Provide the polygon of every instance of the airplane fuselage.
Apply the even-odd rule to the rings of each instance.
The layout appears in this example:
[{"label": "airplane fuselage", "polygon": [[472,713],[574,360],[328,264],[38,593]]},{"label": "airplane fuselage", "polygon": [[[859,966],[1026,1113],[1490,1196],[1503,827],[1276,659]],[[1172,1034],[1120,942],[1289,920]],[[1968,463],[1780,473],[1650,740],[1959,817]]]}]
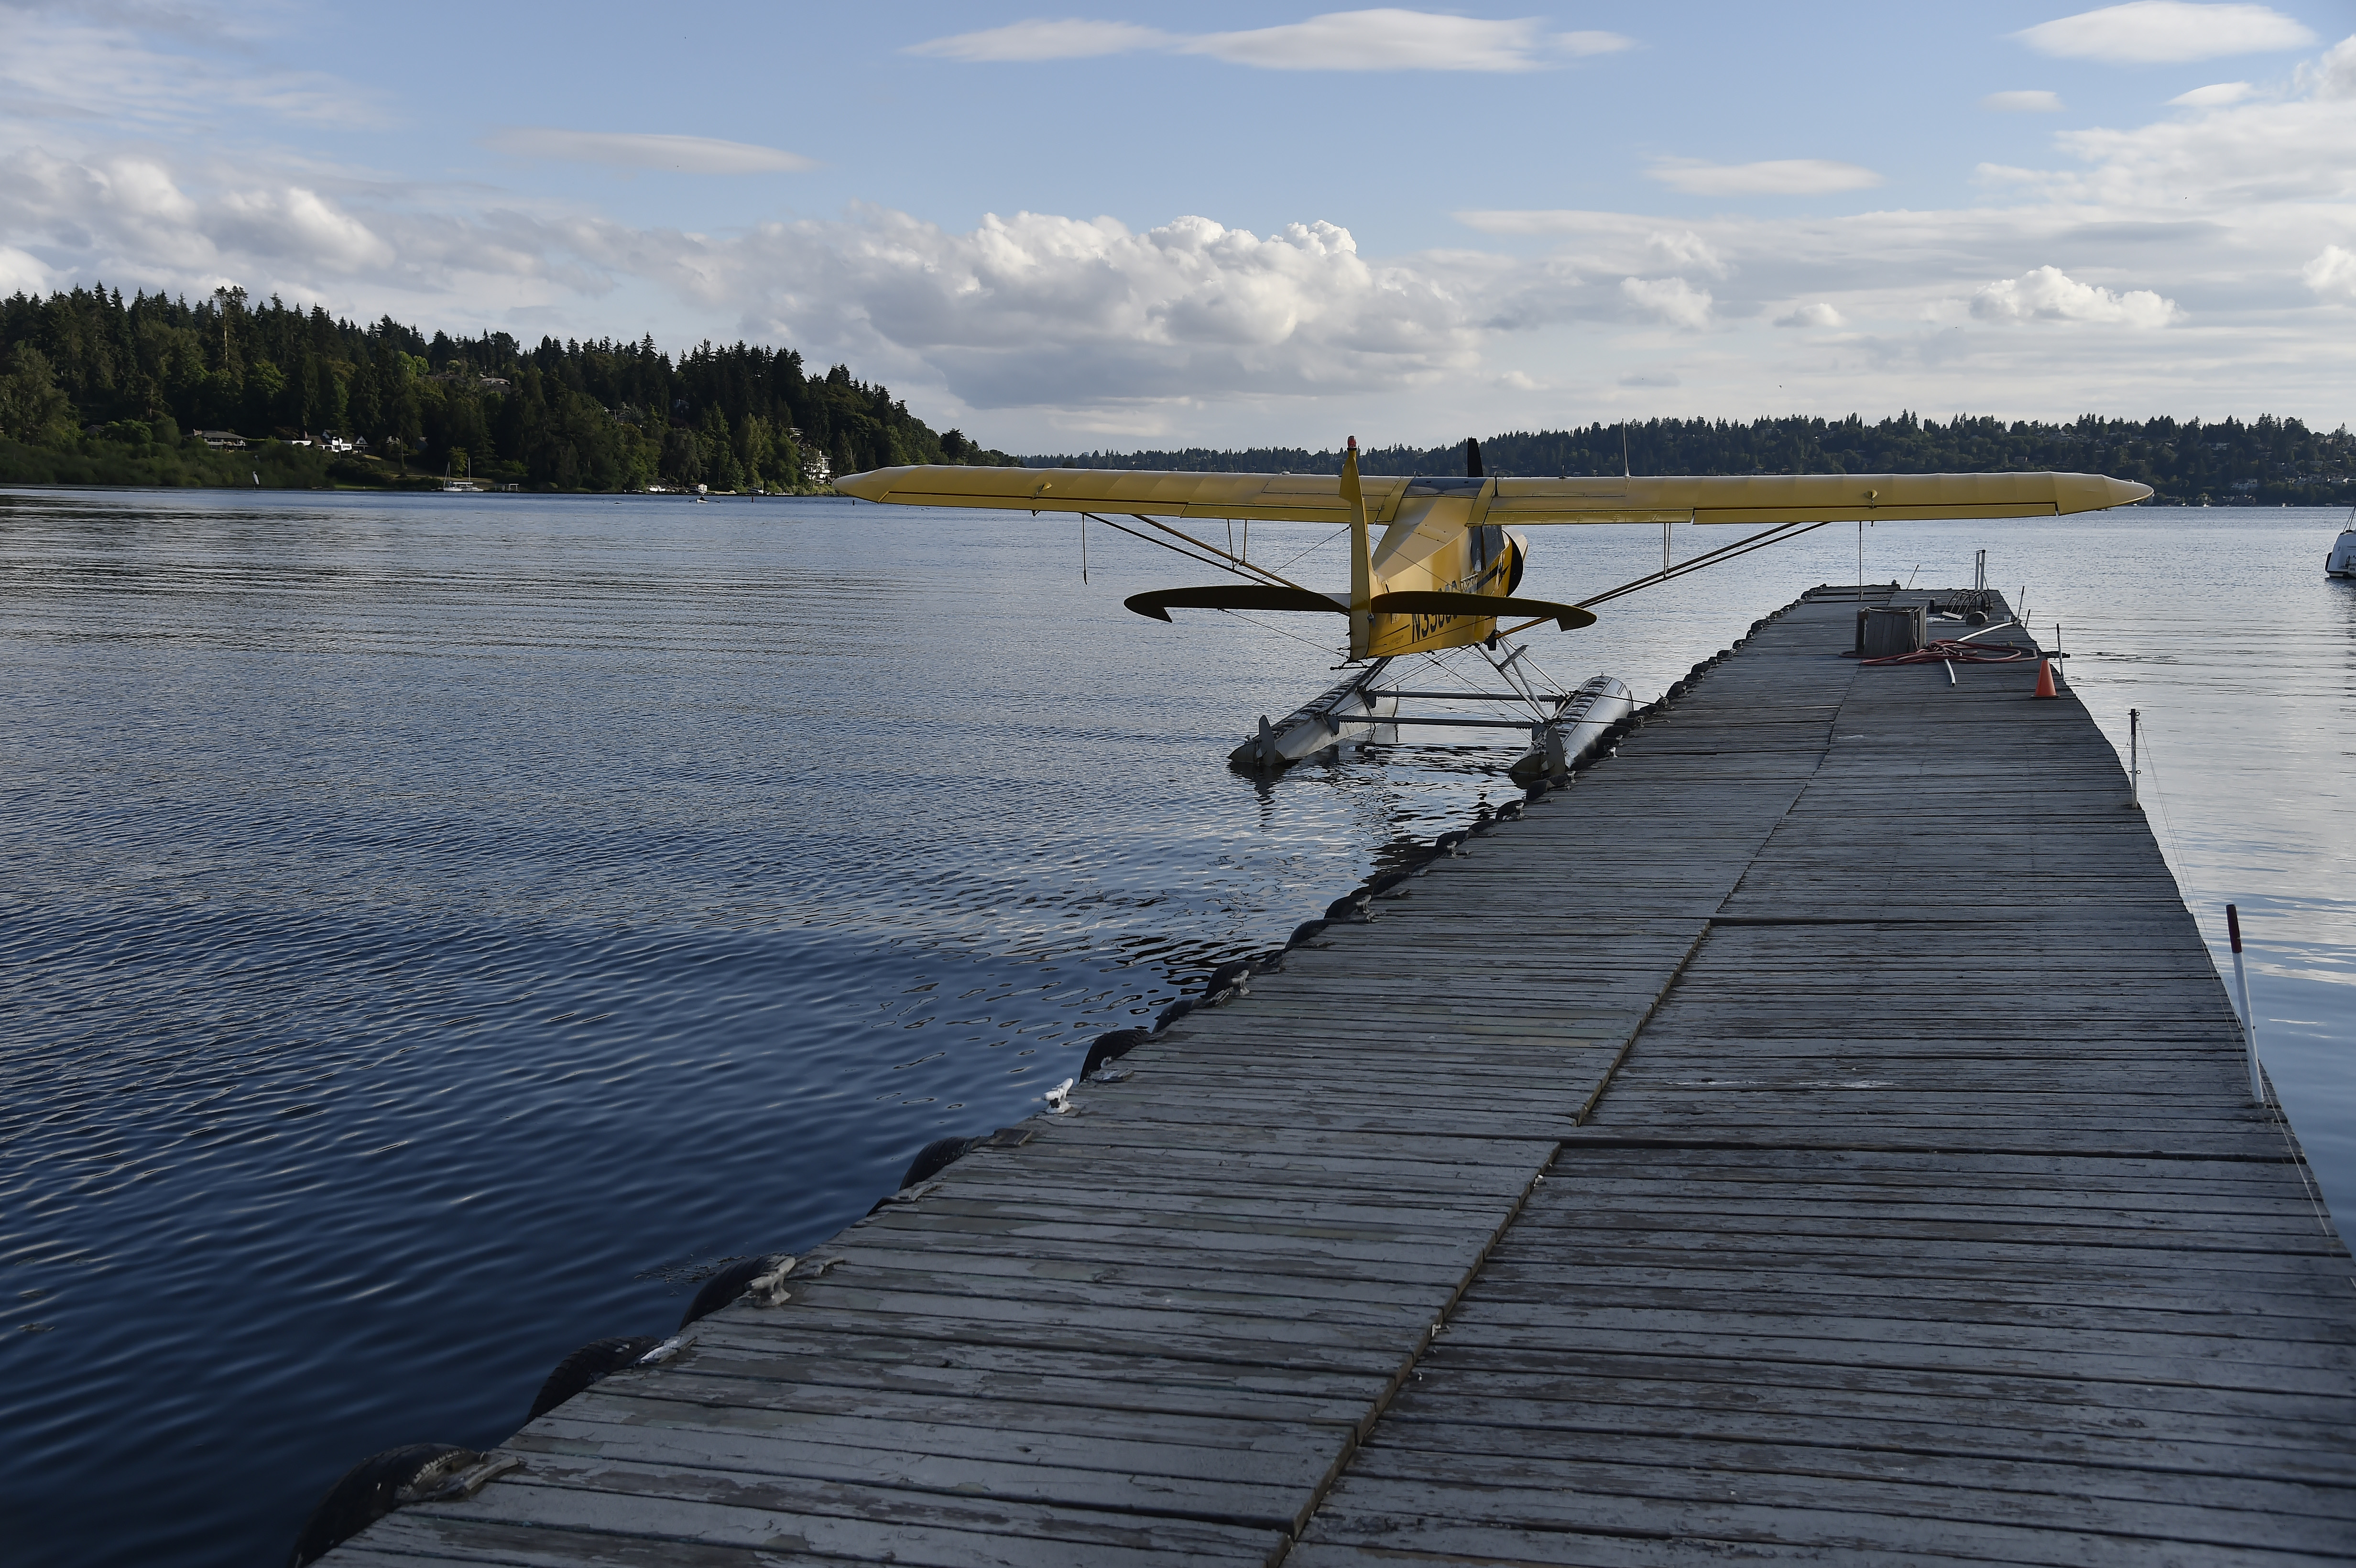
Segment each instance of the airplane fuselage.
[{"label": "airplane fuselage", "polygon": [[[1518,584],[1527,545],[1499,526],[1479,520],[1494,493],[1494,483],[1483,478],[1418,477],[1410,481],[1394,516],[1370,553],[1371,589],[1375,594],[1409,591],[1437,591],[1504,598]],[[1359,656],[1387,656],[1465,645],[1486,639],[1495,632],[1496,617],[1443,613],[1376,613],[1371,614],[1367,646]]]}]

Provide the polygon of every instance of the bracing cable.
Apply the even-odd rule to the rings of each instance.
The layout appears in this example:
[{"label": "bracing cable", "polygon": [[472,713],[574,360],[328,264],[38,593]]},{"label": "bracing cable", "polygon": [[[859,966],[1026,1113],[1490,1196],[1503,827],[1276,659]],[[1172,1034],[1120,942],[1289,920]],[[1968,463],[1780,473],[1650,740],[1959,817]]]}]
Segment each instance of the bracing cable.
[{"label": "bracing cable", "polygon": [[1179,539],[1211,557],[1217,558],[1214,562],[1232,573],[1271,585],[1310,592],[1301,585],[1269,570],[1251,563],[1150,517],[1131,513],[1133,520]]},{"label": "bracing cable", "polygon": [[1096,521],[1147,543],[1169,549],[1194,562],[1219,570],[1233,571],[1232,568],[1214,558],[1198,555],[1167,540],[1158,539],[1094,513],[1082,513],[1083,517]]},{"label": "bracing cable", "polygon": [[1322,644],[1280,626],[1258,619],[1246,613],[1231,610],[1223,610],[1219,613],[1315,648],[1323,655],[1331,656],[1341,650],[1328,645]]},{"label": "bracing cable", "polygon": [[[1683,576],[1791,539],[1826,525],[1822,522],[1780,524],[1729,545],[1677,563],[1665,572],[1651,573],[1577,603],[1580,608],[1589,608]],[[1537,617],[1501,630],[1500,635],[1511,635],[1545,624],[1546,617]]]}]

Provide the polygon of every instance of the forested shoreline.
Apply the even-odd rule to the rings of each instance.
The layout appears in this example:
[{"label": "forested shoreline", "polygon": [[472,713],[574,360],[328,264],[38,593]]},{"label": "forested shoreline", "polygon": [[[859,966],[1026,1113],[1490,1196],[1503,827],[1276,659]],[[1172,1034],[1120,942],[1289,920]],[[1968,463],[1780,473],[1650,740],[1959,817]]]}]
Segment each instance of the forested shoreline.
[{"label": "forested shoreline", "polygon": [[[368,326],[226,288],[196,302],[95,288],[0,299],[0,483],[431,488],[450,477],[529,490],[614,492],[667,488],[783,493],[822,491],[831,475],[916,463],[1309,473],[1338,473],[1340,452],[1276,447],[1007,456],[951,430],[936,433],[880,383],[861,382],[841,364],[813,377],[795,350],[705,342],[675,358],[652,342],[543,340],[528,349],[508,334],[426,336],[387,316]],[[1492,435],[1482,442],[1487,473],[1502,475],[1652,474],[1897,473],[2051,470],[2100,473],[2149,484],[2162,505],[2356,505],[2356,439],[2346,427],[2318,432],[2295,418],[2115,420],[2088,415],[2065,424],[1960,415],[1944,424],[1907,412],[1869,424],[1859,417],[1665,420]],[[1362,464],[1375,474],[1462,472],[1462,444],[1371,448]]]},{"label": "forested shoreline", "polygon": [[[2086,416],[2065,425],[1961,415],[1943,425],[1909,412],[1869,425],[1857,415],[1836,421],[1798,416],[1750,421],[1655,420],[1558,432],[1509,432],[1481,439],[1484,472],[1495,475],[1713,475],[2043,471],[2098,473],[2153,485],[2156,505],[2356,505],[2356,439],[2344,425],[2330,432],[2313,432],[2297,419],[2125,421]],[[1028,466],[1114,467],[1189,471],[1338,473],[1341,452],[1288,448],[1228,450],[1192,449],[1026,457]],[[1362,452],[1362,469],[1378,475],[1462,473],[1462,443],[1433,448],[1396,445]]]},{"label": "forested shoreline", "polygon": [[[656,487],[787,493],[824,489],[828,475],[905,463],[1015,463],[954,431],[936,433],[880,384],[859,381],[841,365],[812,377],[797,351],[705,342],[674,359],[648,337],[636,343],[543,340],[530,349],[507,334],[428,336],[387,316],[367,326],[225,288],[198,302],[95,288],[0,300],[0,483],[434,487],[450,476],[539,491],[631,491]],[[233,432],[245,445],[201,438],[197,432]]]}]

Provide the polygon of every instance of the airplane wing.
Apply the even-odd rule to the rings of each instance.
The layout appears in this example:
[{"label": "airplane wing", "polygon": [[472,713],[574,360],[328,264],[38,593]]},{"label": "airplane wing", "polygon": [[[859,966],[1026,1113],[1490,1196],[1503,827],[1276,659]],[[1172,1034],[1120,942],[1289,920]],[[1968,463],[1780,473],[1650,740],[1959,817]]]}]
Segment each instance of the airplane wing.
[{"label": "airplane wing", "polygon": [[[2108,508],[2147,498],[2150,487],[2099,475],[2049,473],[1462,479],[1361,475],[1370,523],[1387,526],[1411,495],[1464,496],[1472,498],[1472,524],[1728,523],[2047,517]],[[1353,517],[1336,475],[1276,475],[917,465],[877,470],[836,480],[840,493],[890,504],[1347,524]]]},{"label": "airplane wing", "polygon": [[2154,493],[2148,486],[2098,475],[2038,472],[1915,475],[1838,475],[1497,480],[1483,522],[1508,524],[1692,521],[1702,525],[1831,521],[2045,517],[2103,509],[2142,500]]},{"label": "airplane wing", "polygon": [[[1034,469],[917,465],[876,470],[837,479],[834,488],[844,494],[889,504],[1068,512],[1101,512],[1163,517],[1322,522],[1340,526],[1352,518],[1336,475],[1261,475],[1083,469]],[[1370,513],[1379,495],[1391,511],[1409,482],[1406,477],[1362,479]]]}]

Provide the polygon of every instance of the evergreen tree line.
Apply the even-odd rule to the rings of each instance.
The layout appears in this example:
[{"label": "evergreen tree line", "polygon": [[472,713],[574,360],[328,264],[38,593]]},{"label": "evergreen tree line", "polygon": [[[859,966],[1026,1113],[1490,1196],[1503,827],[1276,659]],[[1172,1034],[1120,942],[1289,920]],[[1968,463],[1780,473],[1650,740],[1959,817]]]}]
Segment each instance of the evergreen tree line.
[{"label": "evergreen tree line", "polygon": [[[542,340],[528,349],[508,334],[426,336],[387,316],[367,326],[226,287],[198,302],[97,288],[0,300],[0,478],[168,483],[436,484],[444,474],[539,489],[615,491],[661,486],[788,491],[819,488],[824,475],[914,463],[1014,463],[953,430],[936,433],[880,384],[858,381],[842,365],[811,377],[797,351],[706,342],[674,359],[653,342]],[[193,432],[233,431],[253,446],[251,453],[213,453]],[[351,454],[327,451],[331,435],[366,443]]]},{"label": "evergreen tree line", "polygon": [[[859,382],[843,365],[813,378],[796,351],[706,342],[674,359],[651,340],[519,343],[508,334],[428,336],[387,316],[368,326],[225,288],[196,302],[95,288],[0,300],[0,480],[289,485],[435,483],[444,473],[537,489],[614,491],[664,486],[781,490],[817,489],[819,476],[908,463],[1012,464],[954,430],[936,433],[879,384]],[[2052,469],[2100,473],[2148,484],[2167,504],[2356,504],[2356,435],[2310,431],[2299,419],[2019,421],[1960,415],[1944,424],[1908,412],[1886,419],[1664,420],[1493,436],[1483,442],[1486,471],[1501,475],[1653,474],[1901,473]],[[1024,457],[1026,465],[1333,473],[1339,451],[1192,449]],[[1462,447],[1398,445],[1363,453],[1368,473],[1462,473]],[[237,432],[256,450],[216,453],[190,434],[198,429]],[[364,441],[365,454],[295,444],[333,435]]]},{"label": "evergreen tree line", "polygon": [[[1481,440],[1484,473],[1494,475],[1730,475],[2046,471],[2095,473],[2150,485],[2159,504],[2356,505],[2356,437],[2346,428],[2318,433],[2296,419],[2122,421],[2086,415],[2067,425],[1960,415],[1944,424],[1906,412],[1869,425],[1856,414],[1837,421],[1796,416],[1750,421],[1658,420],[1557,432],[1507,432]],[[1292,448],[1190,449],[1024,458],[1026,465],[1207,471],[1339,473],[1342,453]],[[1398,444],[1361,453],[1361,470],[1375,474],[1461,475],[1465,469],[1462,443],[1430,449]]]}]

